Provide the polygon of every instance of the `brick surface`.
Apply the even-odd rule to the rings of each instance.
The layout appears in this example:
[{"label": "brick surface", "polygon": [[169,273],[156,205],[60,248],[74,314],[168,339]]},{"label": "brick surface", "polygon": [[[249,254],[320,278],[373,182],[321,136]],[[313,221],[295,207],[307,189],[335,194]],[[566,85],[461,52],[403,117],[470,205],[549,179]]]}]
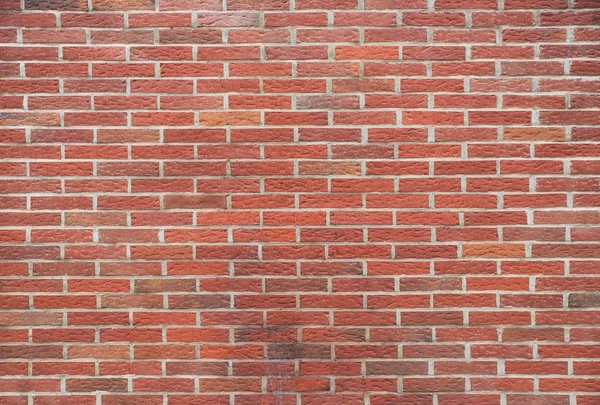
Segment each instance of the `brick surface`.
[{"label": "brick surface", "polygon": [[395,405],[600,405],[600,213],[600,0],[0,0],[0,405]]}]

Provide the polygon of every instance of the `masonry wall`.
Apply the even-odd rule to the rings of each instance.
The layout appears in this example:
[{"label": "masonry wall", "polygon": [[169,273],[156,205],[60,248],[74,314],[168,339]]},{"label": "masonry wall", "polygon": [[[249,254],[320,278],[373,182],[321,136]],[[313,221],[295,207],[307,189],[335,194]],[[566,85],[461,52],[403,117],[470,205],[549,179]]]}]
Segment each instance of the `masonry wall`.
[{"label": "masonry wall", "polygon": [[600,55],[600,0],[140,0],[0,0],[0,405],[600,405]]}]

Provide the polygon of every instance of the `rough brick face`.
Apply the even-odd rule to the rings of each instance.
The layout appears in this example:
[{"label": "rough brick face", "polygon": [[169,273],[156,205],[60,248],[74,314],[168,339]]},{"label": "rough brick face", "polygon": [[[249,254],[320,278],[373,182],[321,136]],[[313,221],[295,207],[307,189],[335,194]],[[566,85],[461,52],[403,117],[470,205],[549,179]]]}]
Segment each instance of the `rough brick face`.
[{"label": "rough brick face", "polygon": [[600,393],[600,0],[20,0],[0,0],[0,405],[467,405],[599,405]]}]

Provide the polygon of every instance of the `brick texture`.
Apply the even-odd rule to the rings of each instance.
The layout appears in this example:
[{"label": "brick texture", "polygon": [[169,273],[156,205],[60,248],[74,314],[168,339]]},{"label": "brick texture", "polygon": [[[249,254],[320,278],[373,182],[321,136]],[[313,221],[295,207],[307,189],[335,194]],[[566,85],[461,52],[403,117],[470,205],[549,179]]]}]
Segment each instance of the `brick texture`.
[{"label": "brick texture", "polygon": [[600,397],[600,0],[0,0],[0,405],[599,405]]}]

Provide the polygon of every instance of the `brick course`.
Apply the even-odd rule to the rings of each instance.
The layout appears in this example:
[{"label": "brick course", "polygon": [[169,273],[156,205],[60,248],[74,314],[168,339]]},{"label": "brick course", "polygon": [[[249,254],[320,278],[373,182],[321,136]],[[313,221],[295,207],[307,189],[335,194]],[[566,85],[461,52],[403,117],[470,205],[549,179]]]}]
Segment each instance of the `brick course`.
[{"label": "brick course", "polygon": [[596,405],[600,403],[600,133],[600,0],[0,0],[0,405],[396,405]]}]

